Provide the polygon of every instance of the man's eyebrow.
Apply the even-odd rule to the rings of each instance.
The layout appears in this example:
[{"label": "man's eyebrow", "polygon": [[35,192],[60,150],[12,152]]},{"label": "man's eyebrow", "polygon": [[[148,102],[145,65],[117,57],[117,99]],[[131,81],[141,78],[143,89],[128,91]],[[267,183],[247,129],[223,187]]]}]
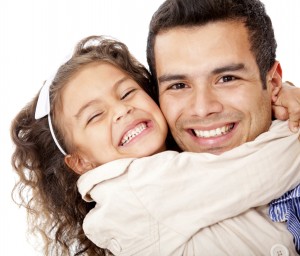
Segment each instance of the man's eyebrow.
[{"label": "man's eyebrow", "polygon": [[164,75],[163,75],[158,78],[158,82],[161,83],[171,81],[178,80],[182,80],[186,79],[186,75],[176,74],[174,75],[170,74],[166,74]]},{"label": "man's eyebrow", "polygon": [[240,63],[236,64],[232,64],[220,67],[213,69],[211,73],[215,75],[215,74],[219,74],[224,72],[233,71],[245,70],[246,68],[244,64],[243,63]]},{"label": "man's eyebrow", "polygon": [[[215,75],[215,74],[219,74],[224,72],[233,71],[246,70],[246,68],[244,64],[243,63],[239,63],[237,64],[231,64],[224,66],[219,67],[212,70],[211,73]],[[158,78],[158,82],[161,83],[177,80],[184,80],[188,77],[186,75],[182,74],[165,74],[159,77]]]},{"label": "man's eyebrow", "polygon": [[[80,107],[80,108],[76,114],[74,115],[78,120],[82,114],[82,112],[90,106],[96,103],[98,103],[101,101],[98,99],[92,99],[92,100],[87,102],[87,103]],[[112,90],[117,90],[118,87],[125,81],[131,78],[127,77],[129,76],[125,76],[123,77],[114,83],[112,88],[114,89]]]}]

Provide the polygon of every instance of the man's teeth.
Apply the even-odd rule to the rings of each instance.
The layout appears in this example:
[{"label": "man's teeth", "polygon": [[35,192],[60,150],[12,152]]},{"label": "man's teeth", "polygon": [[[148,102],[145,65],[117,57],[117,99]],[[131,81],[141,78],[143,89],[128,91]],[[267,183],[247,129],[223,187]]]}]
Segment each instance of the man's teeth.
[{"label": "man's teeth", "polygon": [[194,132],[197,137],[206,138],[216,137],[222,135],[226,134],[227,133],[233,129],[234,125],[235,124],[232,124],[228,125],[212,130],[193,130]]},{"label": "man's teeth", "polygon": [[141,123],[139,124],[134,128],[128,131],[123,137],[121,141],[121,144],[122,146],[126,144],[132,140],[132,139],[138,135],[144,130],[148,127],[147,126],[146,123]]}]

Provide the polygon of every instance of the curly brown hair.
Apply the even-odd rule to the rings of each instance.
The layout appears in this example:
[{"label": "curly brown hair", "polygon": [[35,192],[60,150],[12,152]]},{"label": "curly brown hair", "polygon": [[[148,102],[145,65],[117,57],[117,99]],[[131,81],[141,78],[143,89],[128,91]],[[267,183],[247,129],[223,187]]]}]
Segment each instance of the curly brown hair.
[{"label": "curly brown hair", "polygon": [[[11,126],[11,135],[15,148],[12,158],[12,164],[19,178],[12,192],[13,200],[27,209],[29,232],[43,238],[45,255],[109,255],[109,252],[96,246],[86,237],[82,228],[82,223],[86,214],[94,207],[94,203],[88,203],[83,200],[77,189],[78,175],[67,166],[64,161],[64,156],[58,149],[52,138],[46,117],[35,120],[35,113],[38,95],[23,108],[14,119]],[[51,117],[53,121],[53,128],[60,145],[65,149],[70,152],[72,145],[67,142],[62,129],[63,124],[59,118],[59,112],[61,104],[61,91],[65,84],[85,65],[95,62],[101,62],[110,63],[126,73],[131,77],[155,99],[151,85],[151,77],[147,69],[132,56],[125,45],[119,41],[99,36],[90,36],[80,41],[77,45],[71,58],[59,68],[50,86],[50,99]]]}]

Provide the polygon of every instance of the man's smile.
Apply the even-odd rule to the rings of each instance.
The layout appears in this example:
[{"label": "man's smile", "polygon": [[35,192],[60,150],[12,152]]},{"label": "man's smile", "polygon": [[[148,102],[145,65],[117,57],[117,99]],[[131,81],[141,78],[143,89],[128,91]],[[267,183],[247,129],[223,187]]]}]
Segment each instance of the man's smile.
[{"label": "man's smile", "polygon": [[227,134],[228,133],[234,128],[234,123],[231,123],[217,128],[215,129],[208,130],[192,129],[193,134],[197,137],[204,138],[209,138],[216,137]]}]

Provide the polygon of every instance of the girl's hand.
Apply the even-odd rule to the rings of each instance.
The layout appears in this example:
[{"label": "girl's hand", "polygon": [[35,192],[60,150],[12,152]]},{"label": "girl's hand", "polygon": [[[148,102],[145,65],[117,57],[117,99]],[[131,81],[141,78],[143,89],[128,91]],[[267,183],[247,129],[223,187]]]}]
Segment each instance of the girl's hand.
[{"label": "girl's hand", "polygon": [[287,81],[283,83],[282,88],[279,93],[275,100],[273,102],[272,108],[274,117],[277,119],[281,120],[285,120],[289,119],[289,127],[292,132],[297,132],[299,128],[300,122],[300,88],[295,87],[291,82]]}]

